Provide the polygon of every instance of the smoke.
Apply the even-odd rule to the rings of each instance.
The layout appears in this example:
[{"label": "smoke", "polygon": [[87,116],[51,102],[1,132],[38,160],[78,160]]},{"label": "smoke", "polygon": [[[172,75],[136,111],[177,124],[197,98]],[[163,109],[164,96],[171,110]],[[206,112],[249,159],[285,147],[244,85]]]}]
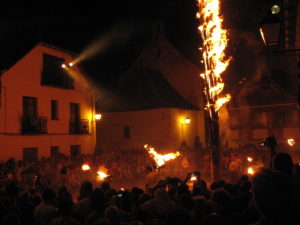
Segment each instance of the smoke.
[{"label": "smoke", "polygon": [[125,44],[129,40],[132,35],[134,28],[132,25],[123,23],[122,24],[118,24],[111,28],[111,30],[97,38],[85,49],[73,63],[76,64],[94,56],[98,54],[103,54],[113,47],[119,47]]}]

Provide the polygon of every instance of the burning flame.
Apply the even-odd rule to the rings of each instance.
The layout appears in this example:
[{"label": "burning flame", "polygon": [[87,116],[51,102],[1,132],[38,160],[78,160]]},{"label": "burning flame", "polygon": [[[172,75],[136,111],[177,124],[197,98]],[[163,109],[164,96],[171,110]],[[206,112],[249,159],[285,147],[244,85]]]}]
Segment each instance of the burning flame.
[{"label": "burning flame", "polygon": [[249,173],[247,174],[253,175],[254,173],[254,171],[252,167],[248,167],[247,172]]},{"label": "burning flame", "polygon": [[97,171],[98,176],[97,177],[98,180],[103,180],[109,176],[109,175],[102,171]]},{"label": "burning flame", "polygon": [[254,161],[253,160],[253,158],[249,157],[247,157],[247,161],[250,162]]},{"label": "burning flame", "polygon": [[228,94],[224,96],[220,96],[220,94],[224,88],[224,83],[221,75],[226,69],[229,64],[230,59],[225,59],[224,51],[227,45],[227,31],[222,28],[222,24],[223,20],[219,15],[220,7],[219,0],[198,0],[199,11],[197,14],[197,18],[199,18],[202,24],[198,28],[201,34],[203,41],[203,48],[199,49],[203,51],[203,61],[205,68],[205,72],[199,75],[204,79],[206,83],[207,105],[207,109],[211,109],[212,106],[216,113],[221,107],[223,105],[231,99],[231,96]]},{"label": "burning flame", "polygon": [[109,176],[108,171],[108,169],[103,166],[101,166],[98,168],[97,175],[97,180],[100,181],[104,181],[106,177],[107,178]]},{"label": "burning flame", "polygon": [[87,164],[83,164],[81,168],[82,168],[82,171],[89,171],[91,169],[89,165]]},{"label": "burning flame", "polygon": [[190,179],[192,181],[196,181],[197,179],[198,178],[194,175],[192,175]]},{"label": "burning flame", "polygon": [[175,153],[170,153],[162,155],[162,154],[157,153],[153,147],[149,146],[146,144],[144,147],[155,161],[157,167],[160,167],[165,164],[166,161],[172,160],[176,158],[180,155],[180,152],[178,151]]},{"label": "burning flame", "polygon": [[288,139],[287,138],[287,142],[290,146],[294,146],[296,143],[294,139],[292,138]]}]

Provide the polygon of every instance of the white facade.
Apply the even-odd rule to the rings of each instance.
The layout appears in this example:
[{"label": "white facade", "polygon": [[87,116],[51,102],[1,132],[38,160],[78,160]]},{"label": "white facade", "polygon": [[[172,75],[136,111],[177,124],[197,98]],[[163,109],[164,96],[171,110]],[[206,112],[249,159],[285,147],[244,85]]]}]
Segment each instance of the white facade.
[{"label": "white facade", "polygon": [[[13,157],[18,160],[21,159],[34,159],[44,157],[50,157],[52,148],[52,153],[62,153],[66,155],[75,154],[80,154],[94,153],[95,147],[95,124],[94,119],[95,109],[94,92],[86,77],[84,76],[76,65],[62,69],[58,63],[62,61],[67,64],[75,59],[70,54],[63,50],[41,43],[36,46],[14,65],[0,75],[1,80],[0,105],[0,161]],[[69,74],[63,79],[60,74]]]}]

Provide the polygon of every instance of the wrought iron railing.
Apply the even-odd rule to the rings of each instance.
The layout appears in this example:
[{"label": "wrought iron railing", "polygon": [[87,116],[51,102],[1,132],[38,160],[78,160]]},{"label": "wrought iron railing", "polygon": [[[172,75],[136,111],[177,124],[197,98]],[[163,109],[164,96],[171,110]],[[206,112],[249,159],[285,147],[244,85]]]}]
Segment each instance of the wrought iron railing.
[{"label": "wrought iron railing", "polygon": [[46,117],[32,116],[22,116],[21,119],[21,133],[24,134],[43,134],[47,133],[47,119]]},{"label": "wrought iron railing", "polygon": [[88,134],[89,132],[89,121],[86,119],[78,119],[76,120],[70,120],[69,127],[69,133],[72,134]]}]

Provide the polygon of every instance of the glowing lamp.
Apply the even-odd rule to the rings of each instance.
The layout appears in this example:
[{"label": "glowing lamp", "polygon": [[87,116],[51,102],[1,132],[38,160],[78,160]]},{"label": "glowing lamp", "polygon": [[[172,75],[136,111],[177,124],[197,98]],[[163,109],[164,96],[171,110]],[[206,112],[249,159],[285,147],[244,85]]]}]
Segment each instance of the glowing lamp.
[{"label": "glowing lamp", "polygon": [[95,120],[97,120],[97,121],[101,119],[102,117],[102,115],[100,114],[95,114]]},{"label": "glowing lamp", "polygon": [[247,161],[250,162],[254,161],[253,160],[253,158],[249,157],[247,157]]},{"label": "glowing lamp", "polygon": [[71,67],[74,65],[71,61],[68,65]]},{"label": "glowing lamp", "polygon": [[184,120],[185,124],[190,124],[191,120],[192,119],[187,118]]},{"label": "glowing lamp", "polygon": [[273,11],[263,18],[262,22],[260,24],[259,30],[263,42],[266,47],[276,48],[279,46],[280,42],[280,41],[281,21],[280,16],[277,14],[280,12],[276,13],[275,13],[278,8],[274,6],[275,7]]},{"label": "glowing lamp", "polygon": [[281,9],[279,5],[273,5],[271,8],[271,13],[275,15],[276,14],[280,13]]},{"label": "glowing lamp", "polygon": [[66,64],[62,64],[61,67],[65,69],[66,68]]}]

